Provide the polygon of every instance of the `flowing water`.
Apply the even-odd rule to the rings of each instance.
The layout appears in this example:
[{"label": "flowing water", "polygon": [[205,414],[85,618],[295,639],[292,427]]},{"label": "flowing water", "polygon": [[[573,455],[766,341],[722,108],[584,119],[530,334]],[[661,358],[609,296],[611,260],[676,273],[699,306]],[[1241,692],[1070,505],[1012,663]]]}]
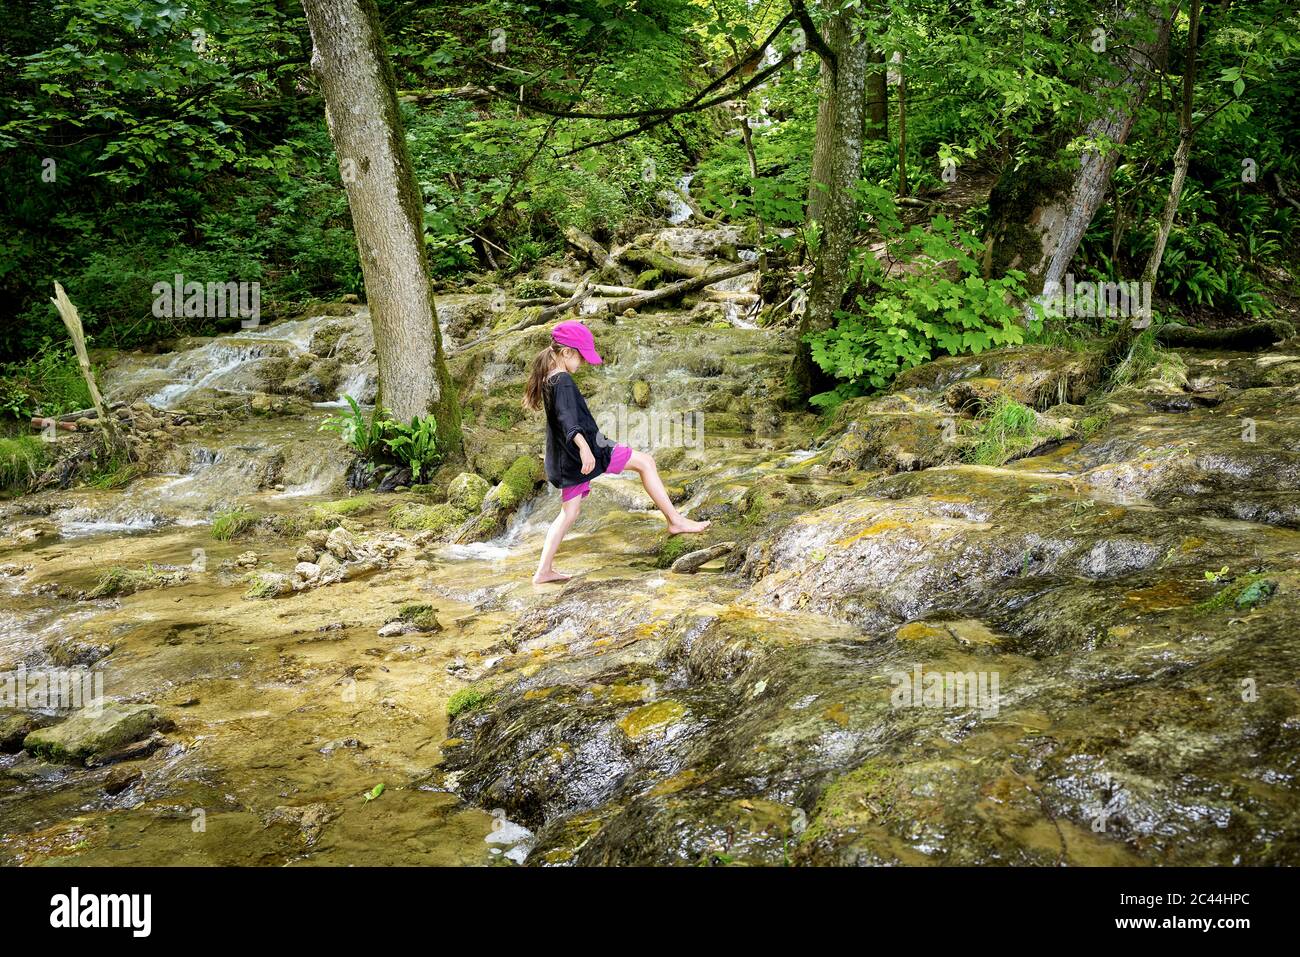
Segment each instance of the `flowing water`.
[{"label": "flowing water", "polygon": [[[943,442],[951,384],[1049,380],[1067,394],[1076,359],[1049,353],[935,363],[890,395],[846,407],[828,424],[777,409],[786,353],[776,334],[737,320],[703,323],[699,306],[636,318],[592,317],[607,365],[583,373],[582,385],[602,423],[702,415],[703,447],[680,450],[650,438],[673,496],[738,547],[692,576],[667,571],[662,524],[632,475],[600,477],[557,562],[576,578],[564,587],[533,588],[529,580],[559,493],[546,487],[487,540],[457,544],[389,527],[391,506],[427,501],[412,490],[376,496],[346,520],[357,539],[391,546],[392,558],[372,573],[267,601],[244,598],[250,569],[293,569],[304,537],[261,530],[226,542],[212,537],[213,518],[235,508],[310,528],[313,507],[344,498],[349,456],[321,423],[337,411],[337,397],[374,388],[366,313],[305,318],[189,345],[170,356],[123,356],[106,375],[108,396],[213,418],[175,437],[157,472],[116,491],[81,489],[32,495],[0,506],[0,671],[51,668],[67,646],[110,648],[96,663],[62,665],[99,674],[109,701],[157,704],[173,725],[152,755],[92,769],[0,754],[0,864],[260,864],[777,863],[1222,863],[1296,860],[1294,594],[1300,581],[1296,396],[1300,356],[1204,356],[1189,371],[1217,401],[1170,413],[1189,391],[1151,387],[1113,397],[1102,429],[1001,468],[964,465]],[[477,346],[452,360],[471,422],[471,465],[488,475],[536,447],[535,421],[505,427],[540,329]],[[921,667],[1000,674],[1001,709],[889,709],[888,674]],[[334,396],[286,403],[265,391],[268,369],[306,371],[336,359]],[[1277,590],[1256,608],[1213,610],[1224,566],[1242,583],[1258,570]],[[112,566],[176,576],[170,584],[111,599],[84,596]],[[704,260],[731,236],[677,228],[659,235],[677,255]],[[431,604],[442,630],[379,636],[401,606]],[[449,721],[452,696],[478,688],[487,702]],[[1244,444],[1224,430],[1244,415],[1259,423],[1259,441]],[[1243,675],[1262,688],[1259,708],[1234,705]],[[1089,827],[1098,813],[1115,815],[1111,833]],[[451,326],[465,301],[439,312]]]}]

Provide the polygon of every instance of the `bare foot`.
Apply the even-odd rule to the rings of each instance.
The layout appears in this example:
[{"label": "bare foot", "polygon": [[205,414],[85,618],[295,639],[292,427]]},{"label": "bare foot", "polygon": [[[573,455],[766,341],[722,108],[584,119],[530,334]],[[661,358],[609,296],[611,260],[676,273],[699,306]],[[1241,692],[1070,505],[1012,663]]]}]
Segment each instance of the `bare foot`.
[{"label": "bare foot", "polygon": [[532,579],[533,585],[539,585],[549,583],[564,582],[570,580],[571,576],[551,570],[547,572],[535,574]]},{"label": "bare foot", "polygon": [[711,521],[694,521],[686,519],[682,519],[679,523],[669,523],[668,530],[669,535],[686,534],[696,534],[704,531],[711,525]]}]

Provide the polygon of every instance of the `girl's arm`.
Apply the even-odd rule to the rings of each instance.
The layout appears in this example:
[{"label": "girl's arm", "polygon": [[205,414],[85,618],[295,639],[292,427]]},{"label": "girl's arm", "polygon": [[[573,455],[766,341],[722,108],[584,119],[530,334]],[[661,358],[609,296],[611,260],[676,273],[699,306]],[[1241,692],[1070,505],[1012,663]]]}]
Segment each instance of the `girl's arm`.
[{"label": "girl's arm", "polygon": [[580,472],[585,475],[590,473],[595,468],[595,459],[585,438],[581,432],[576,432],[573,437],[573,442],[578,447],[581,459]]}]

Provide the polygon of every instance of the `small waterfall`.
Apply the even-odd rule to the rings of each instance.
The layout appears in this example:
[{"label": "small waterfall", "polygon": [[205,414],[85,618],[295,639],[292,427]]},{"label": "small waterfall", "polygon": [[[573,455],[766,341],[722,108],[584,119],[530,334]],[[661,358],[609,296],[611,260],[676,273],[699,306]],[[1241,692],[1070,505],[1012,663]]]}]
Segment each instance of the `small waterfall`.
[{"label": "small waterfall", "polygon": [[667,201],[669,209],[667,217],[668,222],[675,226],[684,223],[692,217],[692,211],[681,194],[689,195],[690,187],[694,174],[689,173],[680,177],[676,182],[677,190],[666,190],[662,195]]}]

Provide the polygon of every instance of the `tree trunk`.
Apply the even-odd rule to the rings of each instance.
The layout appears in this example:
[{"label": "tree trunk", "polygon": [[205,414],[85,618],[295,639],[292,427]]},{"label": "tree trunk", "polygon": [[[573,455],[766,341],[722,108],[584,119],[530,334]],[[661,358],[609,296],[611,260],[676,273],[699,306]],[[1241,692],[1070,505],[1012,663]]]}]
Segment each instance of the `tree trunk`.
[{"label": "tree trunk", "polygon": [[1059,155],[1050,155],[1019,170],[1007,169],[990,197],[993,225],[989,239],[993,246],[989,252],[993,274],[1000,275],[1012,268],[1024,270],[1031,295],[1058,286],[1086,230],[1106,194],[1117,159],[1117,148],[1126,142],[1138,110],[1152,79],[1167,55],[1173,12],[1165,13],[1159,5],[1144,3],[1138,11],[1130,11],[1126,18],[1131,24],[1141,17],[1146,30],[1133,37],[1115,36],[1107,48],[1117,52],[1114,61],[1120,75],[1101,84],[1101,95],[1119,91],[1121,102],[1087,125],[1082,134],[1085,140],[1109,142],[1114,147],[1103,153],[1092,149],[1083,153],[1074,174],[1059,171]]},{"label": "tree trunk", "polygon": [[1151,252],[1143,272],[1142,282],[1154,283],[1166,248],[1173,221],[1176,214],[1189,165],[1194,135],[1193,119],[1193,105],[1199,25],[1200,0],[1191,0],[1189,11],[1189,32],[1183,80],[1183,94],[1180,115],[1180,136],[1174,159],[1174,167],[1170,190]]},{"label": "tree trunk", "polygon": [[866,136],[868,140],[887,142],[889,138],[888,127],[888,91],[886,59],[883,49],[873,49],[869,61],[871,69],[866,78],[867,116]]},{"label": "tree trunk", "polygon": [[393,77],[374,0],[302,0],[313,41],[312,66],[320,82],[326,105],[326,118],[346,188],[372,320],[380,381],[380,402],[400,421],[434,415],[441,450],[453,459],[463,454],[459,401],[445,361],[429,274],[423,232],[423,205],[406,146]]},{"label": "tree trunk", "polygon": [[898,117],[899,139],[898,162],[898,196],[903,197],[907,196],[909,191],[906,165],[907,159],[906,136],[907,131],[906,114],[906,83],[901,56],[900,55],[898,73]]},{"label": "tree trunk", "polygon": [[[806,310],[799,328],[799,338],[791,371],[791,400],[803,400],[830,382],[812,360],[810,347],[803,339],[808,333],[825,331],[833,325],[836,311],[840,308],[848,278],[849,262],[859,214],[854,187],[861,174],[866,106],[866,72],[873,52],[860,33],[855,22],[847,16],[837,17],[830,43],[838,61],[833,91],[823,88],[823,99],[834,98],[833,107],[819,111],[818,148],[823,154],[821,161],[826,189],[816,189],[813,195],[821,193],[817,221],[821,226],[820,244],[816,254]],[[833,117],[833,128],[821,129],[823,117]]]}]

